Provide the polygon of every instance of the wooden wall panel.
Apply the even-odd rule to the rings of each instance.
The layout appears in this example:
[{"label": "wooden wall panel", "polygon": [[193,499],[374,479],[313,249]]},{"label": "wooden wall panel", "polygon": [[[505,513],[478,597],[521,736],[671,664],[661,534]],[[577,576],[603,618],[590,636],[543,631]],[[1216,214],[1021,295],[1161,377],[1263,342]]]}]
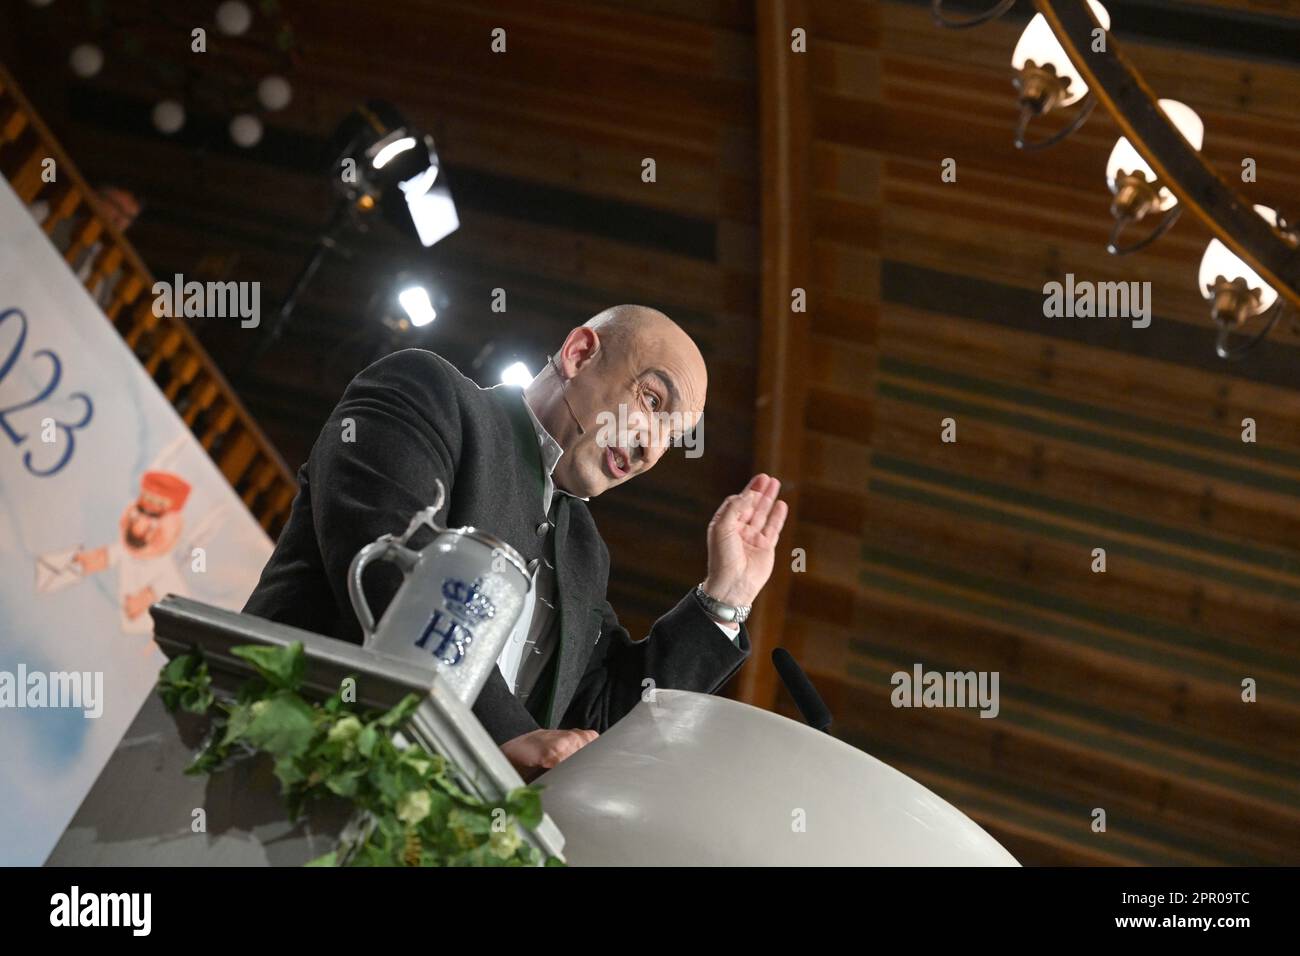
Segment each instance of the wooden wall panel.
[{"label": "wooden wall panel", "polygon": [[[828,696],[840,735],[912,774],[971,814],[1029,864],[1294,863],[1300,850],[1300,375],[1285,375],[1295,330],[1280,330],[1270,341],[1276,374],[1257,362],[1224,369],[1190,350],[1211,348],[1211,330],[1192,280],[1208,233],[1187,221],[1141,255],[1118,259],[1105,254],[1109,200],[1102,173],[1116,127],[1101,114],[1060,147],[1035,156],[1013,150],[1009,56],[1024,19],[958,33],[934,28],[924,4],[828,2],[814,16],[812,45],[814,313],[804,448],[805,485],[796,536],[810,557],[791,590],[788,640]],[[1228,174],[1249,154],[1270,170],[1271,181],[1251,187],[1260,202],[1281,203],[1298,187],[1300,61],[1283,64],[1193,48],[1124,44],[1162,94],[1188,101],[1207,121],[1206,155]],[[1106,330],[1054,325],[1040,313],[1042,285],[1068,272],[1081,279],[1151,282],[1154,328],[1137,330],[1116,319]],[[999,671],[1002,711],[991,721],[966,710],[893,708],[890,675],[921,662],[927,669]],[[1245,676],[1269,688],[1269,701],[1241,702]],[[1089,829],[1095,806],[1109,813],[1105,835]],[[944,157],[957,158],[957,182],[939,178]],[[1240,441],[1245,417],[1256,419],[1258,442]],[[941,441],[941,420],[956,419],[957,442]],[[1093,547],[1106,548],[1106,573],[1092,572]]]}]

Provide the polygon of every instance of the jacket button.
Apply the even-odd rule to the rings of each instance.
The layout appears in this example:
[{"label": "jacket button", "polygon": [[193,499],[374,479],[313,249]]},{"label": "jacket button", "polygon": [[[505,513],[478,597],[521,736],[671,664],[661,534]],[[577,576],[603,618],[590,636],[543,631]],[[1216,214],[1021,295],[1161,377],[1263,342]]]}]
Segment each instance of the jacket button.
[{"label": "jacket button", "polygon": [[545,536],[550,526],[548,521],[544,521],[537,526],[537,534],[540,536]]}]

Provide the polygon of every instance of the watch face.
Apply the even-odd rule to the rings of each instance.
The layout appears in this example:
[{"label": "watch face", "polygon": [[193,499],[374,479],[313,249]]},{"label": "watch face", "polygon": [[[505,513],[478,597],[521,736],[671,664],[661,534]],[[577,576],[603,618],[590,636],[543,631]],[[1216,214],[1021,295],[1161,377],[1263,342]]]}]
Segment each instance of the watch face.
[{"label": "watch face", "polygon": [[694,593],[698,602],[708,615],[717,620],[724,623],[737,623],[743,620],[739,615],[740,609],[720,602],[708,595],[698,585]]}]

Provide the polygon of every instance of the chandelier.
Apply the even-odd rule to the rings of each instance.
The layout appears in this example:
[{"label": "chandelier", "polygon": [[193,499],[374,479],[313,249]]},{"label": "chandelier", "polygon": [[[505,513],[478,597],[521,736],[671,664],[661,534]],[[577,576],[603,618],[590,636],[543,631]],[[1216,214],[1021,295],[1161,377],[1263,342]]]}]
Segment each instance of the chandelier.
[{"label": "chandelier", "polygon": [[[1111,16],[1099,0],[1033,0],[1038,11],[1029,21],[1012,53],[1013,82],[1020,108],[1013,141],[1018,149],[1041,150],[1060,142],[1082,126],[1100,101],[1124,131],[1111,150],[1105,169],[1114,222],[1107,248],[1112,255],[1125,255],[1144,248],[1168,232],[1185,208],[1191,208],[1216,234],[1203,253],[1197,276],[1198,291],[1210,304],[1210,317],[1217,330],[1216,353],[1224,359],[1239,359],[1267,336],[1284,312],[1300,305],[1300,230],[1272,209],[1243,200],[1200,156],[1205,124],[1192,108],[1176,100],[1157,98],[1110,40]],[[1011,10],[1016,0],[1001,0],[984,12],[957,20],[945,13],[942,0],[931,0],[934,22],[948,29],[965,29],[989,22]],[[1029,141],[1027,127],[1042,115],[1071,108],[1075,115],[1057,134]],[[1159,216],[1144,237],[1122,245],[1121,234],[1131,225]]]}]

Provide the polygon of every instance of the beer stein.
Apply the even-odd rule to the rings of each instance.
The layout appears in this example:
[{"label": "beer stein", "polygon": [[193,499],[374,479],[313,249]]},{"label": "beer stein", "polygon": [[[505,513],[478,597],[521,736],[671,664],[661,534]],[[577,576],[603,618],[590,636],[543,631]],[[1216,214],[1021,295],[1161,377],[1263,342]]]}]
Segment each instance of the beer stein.
[{"label": "beer stein", "polygon": [[[434,518],[444,503],[445,489],[438,480],[436,503],[415,514],[403,535],[386,534],[359,550],[348,571],[348,593],[364,634],[364,646],[384,655],[435,667],[441,681],[467,705],[472,707],[523,611],[531,579],[524,560],[511,545],[473,527],[443,528]],[[362,576],[367,564],[380,559],[397,565],[405,578],[377,625],[363,591]],[[418,552],[406,546],[409,540],[422,525],[430,528],[436,536]]]}]

